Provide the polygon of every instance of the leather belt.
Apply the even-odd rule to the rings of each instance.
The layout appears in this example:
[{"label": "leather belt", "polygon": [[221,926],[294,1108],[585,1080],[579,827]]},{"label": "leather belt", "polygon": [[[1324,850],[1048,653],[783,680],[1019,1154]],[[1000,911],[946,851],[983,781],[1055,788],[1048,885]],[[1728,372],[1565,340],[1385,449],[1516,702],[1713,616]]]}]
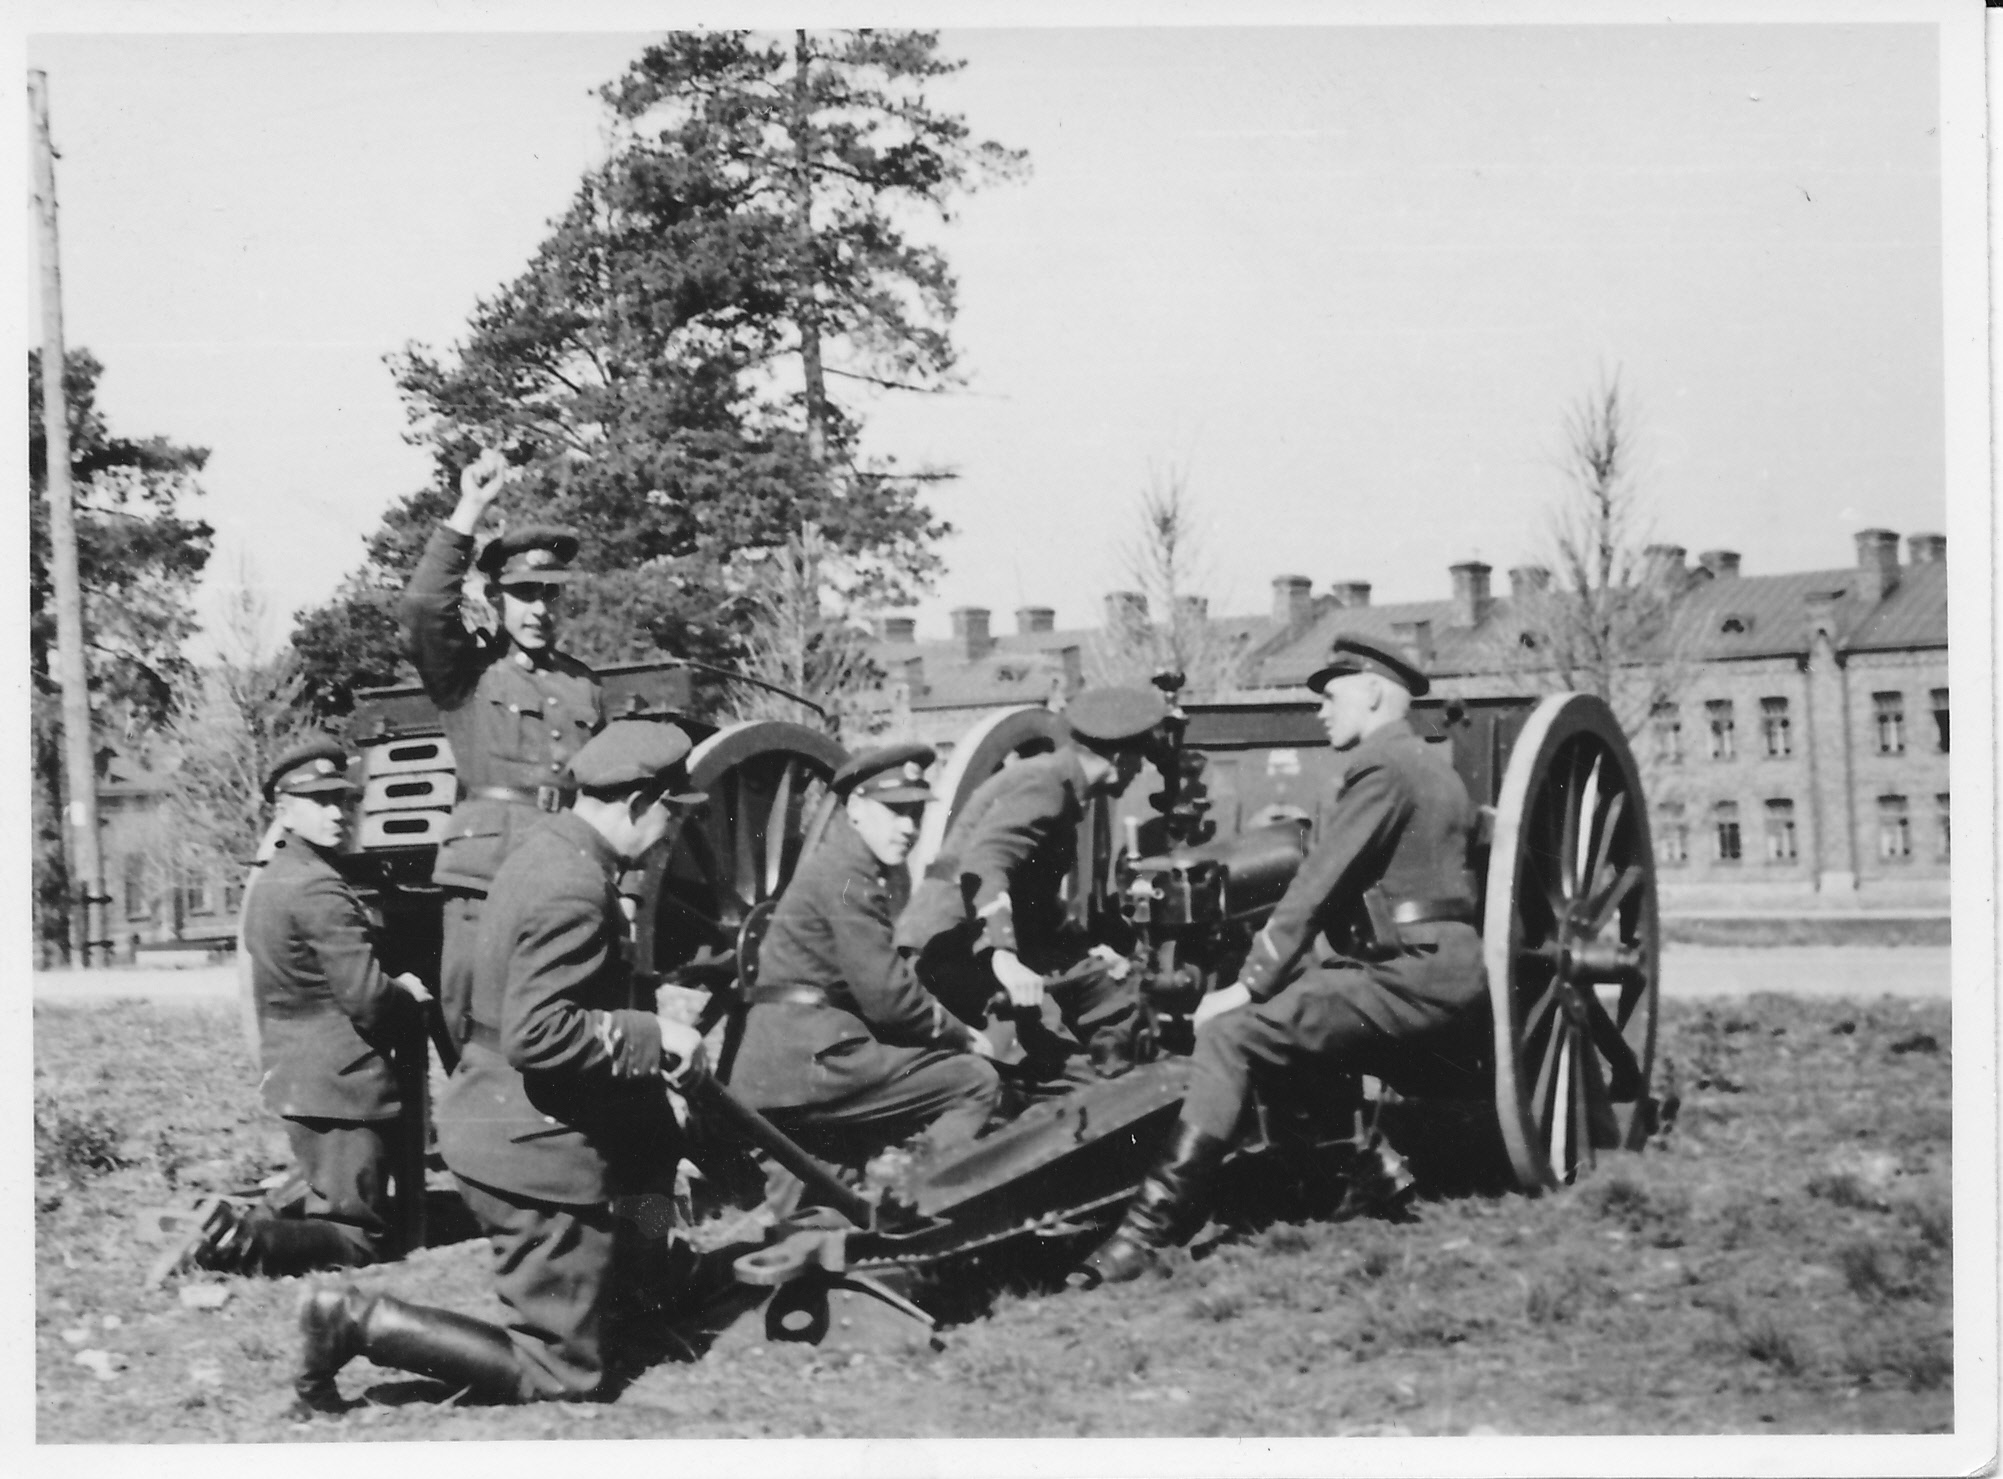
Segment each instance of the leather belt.
[{"label": "leather belt", "polygon": [[1399,900],[1392,905],[1393,921],[1400,926],[1436,922],[1475,923],[1475,906],[1472,900],[1464,898],[1430,900],[1418,899]]},{"label": "leather belt", "polygon": [[750,1004],[794,1004],[812,1006],[832,1006],[829,995],[823,988],[809,984],[773,984],[753,987],[749,995]]},{"label": "leather belt", "polygon": [[494,785],[473,788],[470,794],[471,798],[504,801],[532,806],[541,811],[554,813],[562,810],[570,803],[572,792],[556,785],[544,785],[533,787],[521,787]]}]

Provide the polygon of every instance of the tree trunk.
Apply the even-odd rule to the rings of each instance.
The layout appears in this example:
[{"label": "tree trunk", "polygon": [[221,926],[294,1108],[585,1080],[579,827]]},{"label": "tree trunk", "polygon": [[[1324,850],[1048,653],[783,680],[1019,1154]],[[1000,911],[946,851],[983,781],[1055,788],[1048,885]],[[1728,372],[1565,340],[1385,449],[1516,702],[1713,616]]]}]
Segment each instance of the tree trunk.
[{"label": "tree trunk", "polygon": [[813,188],[811,171],[814,146],[811,121],[810,72],[812,53],[805,29],[796,31],[796,67],[790,135],[795,151],[793,185],[799,301],[797,320],[804,374],[806,434],[809,457],[817,470],[826,468],[826,389],[822,363],[815,250],[816,242],[812,220]]}]

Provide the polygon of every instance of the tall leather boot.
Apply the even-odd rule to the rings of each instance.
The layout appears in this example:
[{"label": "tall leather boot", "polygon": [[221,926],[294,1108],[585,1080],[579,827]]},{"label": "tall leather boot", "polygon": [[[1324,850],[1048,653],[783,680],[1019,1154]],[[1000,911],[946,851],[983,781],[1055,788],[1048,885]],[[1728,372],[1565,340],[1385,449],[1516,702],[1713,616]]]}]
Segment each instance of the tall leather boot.
[{"label": "tall leather boot", "polygon": [[1209,1183],[1231,1142],[1179,1120],[1166,1153],[1143,1183],[1117,1231],[1073,1274],[1078,1285],[1089,1288],[1101,1282],[1122,1283],[1136,1278],[1151,1265],[1159,1249],[1185,1240],[1198,1228],[1206,1211]]},{"label": "tall leather boot", "polygon": [[412,1305],[386,1295],[366,1295],[353,1284],[309,1291],[299,1306],[303,1356],[294,1388],[302,1405],[317,1412],[345,1411],[334,1377],[356,1355],[381,1365],[416,1373],[469,1390],[477,1400],[500,1403],[518,1402],[527,1398],[513,1343],[503,1328],[452,1311]]}]

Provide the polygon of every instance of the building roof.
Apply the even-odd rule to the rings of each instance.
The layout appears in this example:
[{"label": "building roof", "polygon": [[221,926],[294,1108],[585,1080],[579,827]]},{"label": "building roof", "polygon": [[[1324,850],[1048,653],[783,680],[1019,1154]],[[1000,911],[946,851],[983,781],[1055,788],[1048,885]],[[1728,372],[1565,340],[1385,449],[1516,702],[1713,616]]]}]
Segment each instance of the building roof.
[{"label": "building roof", "polygon": [[[1829,598],[1835,644],[1843,652],[1946,647],[1948,636],[1945,564],[1902,565],[1898,586],[1884,600],[1869,604],[1860,592],[1861,578],[1857,569],[1835,569],[1766,576],[1713,576],[1699,572],[1678,603],[1663,647],[1688,662],[1805,655],[1812,637],[1810,609],[1815,597]],[[1347,608],[1318,597],[1315,618],[1257,654],[1256,687],[1301,686],[1340,635],[1396,644],[1402,623],[1428,622],[1433,651],[1426,668],[1433,676],[1450,677],[1501,673],[1536,665],[1519,644],[1526,617],[1510,597],[1493,598],[1479,626],[1458,625],[1456,602],[1443,600]]]}]

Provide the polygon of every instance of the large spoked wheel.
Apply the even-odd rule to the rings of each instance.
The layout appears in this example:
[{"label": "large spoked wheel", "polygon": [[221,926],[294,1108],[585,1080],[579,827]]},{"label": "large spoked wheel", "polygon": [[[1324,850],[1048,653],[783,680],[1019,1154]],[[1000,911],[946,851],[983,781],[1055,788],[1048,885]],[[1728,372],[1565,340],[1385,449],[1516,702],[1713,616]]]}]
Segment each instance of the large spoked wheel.
[{"label": "large spoked wheel", "polygon": [[1484,950],[1494,1021],[1497,1112],[1512,1170],[1524,1190],[1562,1186],[1591,1171],[1597,1150],[1639,1147],[1654,1127],[1650,1086],[1658,1010],[1659,936],[1655,873],[1644,797],[1632,753],[1609,707],[1595,696],[1568,693],[1545,699],[1534,711],[1513,748],[1497,804],[1485,905]]},{"label": "large spoked wheel", "polygon": [[1002,710],[979,721],[961,737],[933,783],[934,798],[927,806],[909,859],[914,878],[922,877],[925,868],[938,857],[948,827],[977,788],[1014,758],[1051,749],[1063,736],[1063,722],[1057,714],[1038,705]]},{"label": "large spoked wheel", "polygon": [[[714,1011],[704,1014],[704,1031],[741,1002],[738,990],[738,952],[750,921],[752,936],[799,864],[809,824],[847,752],[831,736],[798,724],[756,720],[724,728],[698,744],[688,757],[689,780],[708,797],[707,807],[683,820],[647,857],[636,922],[636,953],[643,968],[711,992]],[[734,1051],[735,1041],[725,1041],[725,1059]]]}]

